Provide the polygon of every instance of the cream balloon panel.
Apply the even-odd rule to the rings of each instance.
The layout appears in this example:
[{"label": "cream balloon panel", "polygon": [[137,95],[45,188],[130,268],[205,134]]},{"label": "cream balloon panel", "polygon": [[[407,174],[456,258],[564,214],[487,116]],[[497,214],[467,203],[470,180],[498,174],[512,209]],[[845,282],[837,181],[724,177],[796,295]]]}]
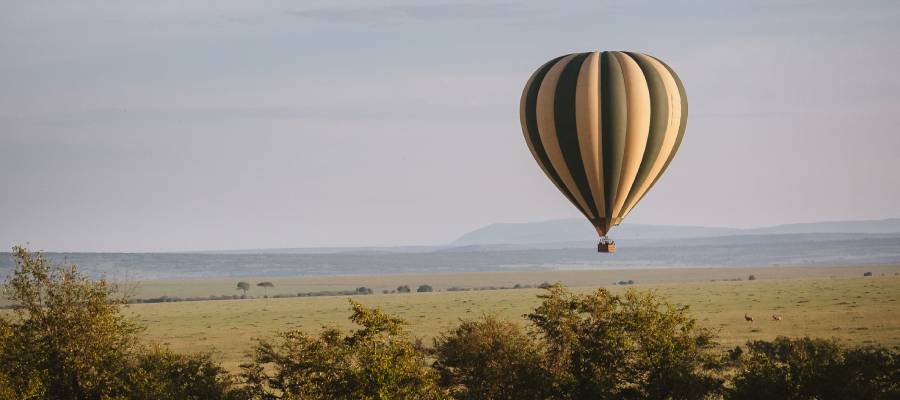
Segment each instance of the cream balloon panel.
[{"label": "cream balloon panel", "polygon": [[526,142],[534,157],[544,172],[557,187],[594,225],[601,236],[605,236],[613,226],[618,224],[648,192],[670,164],[683,138],[687,116],[687,101],[682,83],[672,69],[659,60],[647,55],[628,52],[593,52],[566,55],[550,61],[539,68],[527,82],[520,102],[520,118]]}]

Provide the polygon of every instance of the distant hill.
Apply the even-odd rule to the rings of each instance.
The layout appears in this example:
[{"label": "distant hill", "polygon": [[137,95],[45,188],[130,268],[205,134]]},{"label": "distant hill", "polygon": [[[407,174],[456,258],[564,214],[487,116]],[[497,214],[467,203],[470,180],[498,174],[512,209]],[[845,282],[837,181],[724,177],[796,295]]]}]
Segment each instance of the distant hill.
[{"label": "distant hill", "polygon": [[[871,264],[896,265],[900,274],[900,234],[834,233],[731,235],[690,239],[636,240],[622,240],[616,254],[597,254],[593,241],[549,244],[499,245],[477,245],[449,247],[427,252],[401,252],[357,251],[322,253],[270,253],[224,254],[200,253],[44,253],[51,261],[77,264],[80,270],[94,277],[106,277],[113,281],[149,279],[176,279],[210,277],[240,277],[430,273],[571,269],[626,269],[634,267],[689,267],[853,265]],[[6,276],[14,266],[9,254],[0,253],[0,276]]]},{"label": "distant hill", "polygon": [[[745,229],[693,226],[683,226],[624,224],[616,228],[613,236],[619,241],[646,241],[670,239],[702,238],[741,235],[819,234],[823,233],[844,234],[850,233],[873,234],[883,234],[900,233],[900,218],[893,219],[820,222],[781,225],[761,228]],[[536,245],[540,244],[596,241],[596,232],[590,224],[583,219],[574,218],[528,223],[502,223],[492,224],[465,234],[449,245],[454,246],[519,245]]]},{"label": "distant hill", "polygon": [[[698,267],[817,265],[854,265],[871,264],[896,265],[900,274],[900,219],[792,224],[752,229],[624,224],[616,229],[614,236],[619,246],[616,254],[598,254],[595,249],[596,233],[587,222],[577,219],[514,224],[493,224],[466,234],[448,245],[428,246],[269,249],[174,253],[44,253],[53,262],[74,263],[91,276],[109,278],[114,281],[144,279],[175,279],[207,277],[335,275],[417,273],[600,268],[626,269],[633,267]],[[0,253],[0,276],[6,276],[15,265],[9,253]]]},{"label": "distant hill", "polygon": [[877,234],[885,234],[900,233],[900,218],[890,218],[892,219],[874,220],[855,220],[789,224],[754,229],[742,230],[742,233],[749,234],[786,234],[809,233],[854,233]]}]

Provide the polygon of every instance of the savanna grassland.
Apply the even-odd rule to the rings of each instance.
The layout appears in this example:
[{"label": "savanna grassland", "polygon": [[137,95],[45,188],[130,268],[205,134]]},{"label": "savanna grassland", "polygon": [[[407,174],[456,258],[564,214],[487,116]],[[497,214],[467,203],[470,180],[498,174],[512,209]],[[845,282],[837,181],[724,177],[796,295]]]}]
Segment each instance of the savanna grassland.
[{"label": "savanna grassland", "polygon": [[[522,289],[447,291],[451,287],[476,288],[527,285],[559,281],[581,292],[605,286],[617,294],[627,288],[614,282],[633,280],[635,288],[655,290],[675,303],[688,306],[700,325],[718,330],[720,347],[731,347],[753,339],[772,339],[779,335],[835,338],[847,344],[879,344],[891,347],[900,345],[900,266],[645,269],[442,274],[238,279],[219,279],[141,282],[133,287],[133,296],[143,298],[166,296],[190,297],[241,293],[234,287],[239,280],[251,283],[250,296],[330,290],[345,290],[363,286],[373,288],[375,295],[304,297],[133,304],[126,311],[145,328],[144,337],[180,352],[212,351],[228,370],[236,370],[256,338],[270,337],[274,332],[293,329],[316,331],[326,325],[349,329],[348,296],[369,307],[377,307],[408,321],[410,333],[430,343],[431,338],[467,319],[489,314],[517,321],[539,303],[540,289]],[[383,290],[395,289],[400,285],[410,285],[413,294],[382,294]],[[430,293],[414,293],[419,284],[430,284],[437,291]],[[266,291],[255,284],[260,281],[271,281],[275,286]],[[754,323],[744,321],[745,312],[753,315]],[[782,316],[781,322],[772,320],[773,313]],[[863,277],[863,272],[872,272],[873,276]],[[747,280],[751,273],[757,279]]]}]

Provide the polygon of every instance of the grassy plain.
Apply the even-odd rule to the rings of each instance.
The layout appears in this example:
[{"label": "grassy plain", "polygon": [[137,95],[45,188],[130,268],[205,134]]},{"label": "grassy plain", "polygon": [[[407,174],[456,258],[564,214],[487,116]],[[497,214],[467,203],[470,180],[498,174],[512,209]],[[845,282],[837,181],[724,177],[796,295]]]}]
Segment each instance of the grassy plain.
[{"label": "grassy plain", "polygon": [[[730,347],[752,339],[771,339],[778,335],[832,337],[851,344],[880,344],[900,347],[900,266],[856,266],[852,267],[795,267],[648,269],[521,272],[246,279],[225,279],[143,282],[137,288],[136,297],[178,296],[182,297],[235,294],[234,284],[240,280],[255,283],[264,279],[276,284],[269,294],[322,290],[336,290],[366,286],[375,289],[378,294],[350,297],[368,306],[379,307],[408,321],[410,333],[430,343],[430,339],[465,319],[491,314],[518,321],[538,303],[539,289],[523,289],[446,292],[447,287],[507,286],[560,281],[580,292],[604,286],[618,293],[626,288],[612,283],[621,280],[635,280],[635,288],[657,290],[675,303],[687,305],[702,326],[718,330],[722,348]],[[293,329],[316,331],[325,325],[350,329],[347,295],[324,297],[180,302],[130,305],[127,312],[147,328],[145,338],[180,351],[212,351],[227,369],[236,370],[255,339],[269,337],[275,332]],[[380,290],[407,284],[414,289],[421,283],[428,283],[441,292],[380,295]],[[744,320],[744,313],[750,313],[756,321],[751,324]],[[774,313],[784,316],[782,321],[770,320]],[[757,280],[747,281],[748,274],[754,274]],[[862,277],[865,271],[871,271],[874,276]],[[250,294],[263,292],[254,286]],[[724,281],[741,277],[743,281]]]}]

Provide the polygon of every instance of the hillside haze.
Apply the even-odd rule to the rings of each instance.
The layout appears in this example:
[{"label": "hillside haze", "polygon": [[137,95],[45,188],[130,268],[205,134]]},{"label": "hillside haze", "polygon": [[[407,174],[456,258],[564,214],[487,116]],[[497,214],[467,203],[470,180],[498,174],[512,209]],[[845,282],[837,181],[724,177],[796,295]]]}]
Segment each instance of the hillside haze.
[{"label": "hillside haze", "polygon": [[[638,240],[702,238],[741,235],[825,234],[889,234],[900,233],[900,218],[879,220],[834,221],[824,222],[789,224],[761,228],[745,229],[693,226],[681,226],[624,224],[614,229],[609,236],[621,242],[632,240]],[[590,223],[579,218],[523,223],[502,223],[492,224],[463,235],[449,245],[453,246],[491,245],[496,244],[539,244],[596,241],[598,236]]]},{"label": "hillside haze", "polygon": [[[616,269],[640,267],[676,268],[683,267],[800,266],[829,265],[900,264],[900,219],[796,224],[750,229],[624,224],[613,232],[620,249],[614,254],[599,254],[595,252],[596,234],[588,223],[577,219],[568,219],[520,224],[494,224],[465,234],[451,244],[432,246],[388,247],[256,249],[181,253],[45,253],[52,261],[74,263],[93,277],[103,276],[116,280],[131,280],[247,276],[289,276],[474,272],[483,271],[520,271],[574,269]],[[0,256],[0,274],[7,275],[13,266],[9,253]]]}]

